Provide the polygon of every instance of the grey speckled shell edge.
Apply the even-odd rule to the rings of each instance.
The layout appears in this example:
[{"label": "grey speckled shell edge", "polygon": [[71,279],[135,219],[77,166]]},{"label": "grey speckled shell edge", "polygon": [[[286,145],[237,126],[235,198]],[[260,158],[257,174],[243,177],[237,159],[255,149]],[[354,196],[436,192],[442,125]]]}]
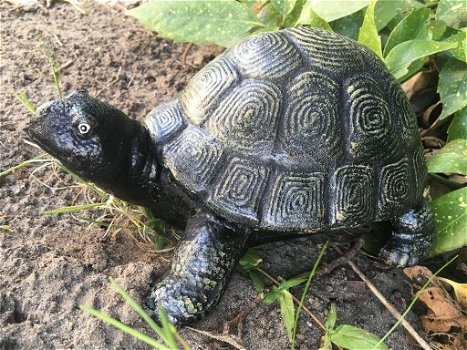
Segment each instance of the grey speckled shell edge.
[{"label": "grey speckled shell edge", "polygon": [[376,221],[384,221],[406,212],[420,201],[427,173],[415,118],[400,86],[389,74],[383,64],[371,51],[352,40],[320,29],[296,28],[272,33],[265,33],[250,37],[218,57],[199,72],[177,98],[159,106],[147,116],[146,124],[155,142],[162,151],[164,164],[183,187],[220,216],[259,229],[307,232],[358,226]]}]

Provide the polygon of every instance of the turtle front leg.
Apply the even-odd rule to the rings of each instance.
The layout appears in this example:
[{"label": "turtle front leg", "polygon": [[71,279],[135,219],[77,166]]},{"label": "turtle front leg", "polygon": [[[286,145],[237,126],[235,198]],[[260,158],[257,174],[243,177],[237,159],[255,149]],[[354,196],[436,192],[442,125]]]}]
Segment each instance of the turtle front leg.
[{"label": "turtle front leg", "polygon": [[230,278],[231,273],[244,251],[249,233],[236,231],[227,227],[212,215],[200,212],[188,220],[185,233],[177,248],[173,258],[171,269],[165,277],[155,285],[147,300],[147,305],[153,312],[152,317],[158,322],[158,307],[162,306],[168,314],[170,322],[179,327],[200,319],[219,299]]},{"label": "turtle front leg", "polygon": [[395,219],[392,223],[393,230],[391,238],[382,249],[380,253],[381,258],[388,264],[402,267],[415,265],[420,261],[427,256],[430,251],[433,239],[435,226],[433,214],[427,202],[424,199],[419,206],[411,210],[405,214]]}]

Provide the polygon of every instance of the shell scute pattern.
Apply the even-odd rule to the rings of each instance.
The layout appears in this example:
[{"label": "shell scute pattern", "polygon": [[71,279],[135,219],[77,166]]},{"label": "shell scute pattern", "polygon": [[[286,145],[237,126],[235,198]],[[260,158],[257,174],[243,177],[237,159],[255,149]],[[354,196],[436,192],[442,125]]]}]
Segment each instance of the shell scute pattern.
[{"label": "shell scute pattern", "polygon": [[182,115],[180,107],[178,103],[178,98],[170,101],[163,103],[149,113],[145,119],[145,124],[148,129],[153,140],[157,143],[162,143],[175,136],[180,129],[186,125],[185,121]]},{"label": "shell scute pattern", "polygon": [[296,154],[298,158],[311,158],[318,162],[332,154],[337,158],[341,158],[343,154],[342,137],[342,130],[339,126],[340,122],[340,114],[341,94],[340,84],[326,75],[311,71],[307,71],[296,76],[287,88],[288,94],[288,104],[282,122],[283,135],[282,140],[282,147],[287,154]]},{"label": "shell scute pattern", "polygon": [[274,139],[276,134],[277,122],[282,102],[282,95],[280,89],[271,82],[254,79],[246,79],[230,91],[219,104],[211,117],[203,126],[226,148],[234,147],[242,149],[245,153],[256,154],[259,152],[271,152],[274,144]]},{"label": "shell scute pattern", "polygon": [[416,187],[414,191],[413,191],[417,197],[417,198],[421,198],[423,195],[423,191],[424,191],[427,174],[427,167],[423,147],[420,143],[413,158],[413,167],[415,182]]},{"label": "shell scute pattern", "polygon": [[408,159],[406,157],[395,163],[386,165],[382,168],[379,180],[379,188],[380,194],[378,202],[378,212],[377,216],[380,218],[384,218],[392,213],[396,213],[402,209],[399,208],[405,208],[409,207],[412,200],[412,193],[413,185],[411,180],[412,174]]},{"label": "shell scute pattern", "polygon": [[331,217],[331,225],[340,226],[353,225],[364,222],[372,222],[374,215],[375,181],[374,171],[372,167],[360,165],[347,165],[337,169],[334,173],[332,181],[332,185],[333,191],[332,195],[333,199],[331,206],[332,210]]},{"label": "shell scute pattern", "polygon": [[316,28],[311,31],[303,27],[292,28],[286,31],[287,35],[296,45],[302,49],[312,65],[325,70],[332,74],[343,74],[347,72],[357,72],[365,69],[365,65],[363,60],[360,56],[355,54],[359,47],[353,40],[340,36],[326,30]]},{"label": "shell scute pattern", "polygon": [[237,62],[240,72],[247,77],[262,77],[275,78],[286,75],[296,68],[301,65],[301,59],[300,54],[290,42],[280,33],[265,33],[253,36],[244,41],[231,51],[232,60]]},{"label": "shell scute pattern", "polygon": [[152,114],[156,120],[150,123],[154,136],[163,138],[163,153],[167,165],[176,180],[220,216],[249,223],[256,227],[274,230],[310,230],[343,228],[392,218],[401,210],[411,208],[421,199],[426,171],[422,148],[417,150],[418,134],[413,113],[398,85],[383,69],[376,56],[353,41],[322,30],[296,28],[276,33],[264,33],[249,39],[212,62],[197,74],[180,96],[180,102],[174,102]]},{"label": "shell scute pattern", "polygon": [[[367,75],[358,75],[347,80],[344,88],[347,100],[349,105],[345,113],[348,118],[349,129],[348,136],[349,151],[355,162],[372,162],[384,156],[383,160],[390,161],[400,156],[400,148],[397,144],[397,129],[388,104],[376,81]],[[385,149],[384,155],[380,150]]]},{"label": "shell scute pattern", "polygon": [[401,128],[401,133],[400,137],[403,141],[406,146],[413,148],[415,143],[419,141],[418,125],[417,124],[416,118],[402,89],[396,81],[388,80],[389,86],[387,90],[388,96],[393,103],[393,108],[392,112],[393,118],[400,120]]},{"label": "shell scute pattern", "polygon": [[269,176],[270,170],[266,165],[258,166],[248,159],[232,155],[221,172],[222,174],[210,190],[210,194],[208,200],[208,205],[215,208],[219,208],[232,218],[243,217],[253,222],[258,223],[258,208]]},{"label": "shell scute pattern", "polygon": [[326,175],[323,173],[277,172],[271,182],[271,188],[269,189],[270,197],[266,201],[264,216],[262,220],[264,226],[279,227],[285,229],[300,229],[311,230],[321,228],[326,224],[325,219],[325,201],[324,196],[326,183],[325,180]]},{"label": "shell scute pattern", "polygon": [[165,163],[177,179],[183,183],[186,187],[196,191],[203,191],[206,185],[212,177],[217,165],[220,161],[223,150],[220,144],[214,140],[212,136],[204,130],[195,126],[189,126],[176,138],[171,142],[164,146],[163,153]]},{"label": "shell scute pattern", "polygon": [[195,124],[201,124],[209,114],[209,109],[214,106],[217,101],[221,98],[222,94],[232,86],[239,80],[239,76],[233,65],[226,59],[221,56],[215,60],[201,70],[190,82],[182,92],[180,96],[180,101],[183,109],[189,120]]}]

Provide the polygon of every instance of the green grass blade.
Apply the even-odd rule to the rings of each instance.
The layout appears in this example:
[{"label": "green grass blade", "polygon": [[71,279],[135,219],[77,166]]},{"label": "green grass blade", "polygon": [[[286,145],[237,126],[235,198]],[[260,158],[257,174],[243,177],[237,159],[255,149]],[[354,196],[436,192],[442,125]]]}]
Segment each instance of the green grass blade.
[{"label": "green grass blade", "polygon": [[171,324],[170,323],[167,314],[163,308],[159,306],[159,310],[158,310],[162,326],[164,330],[167,337],[166,344],[176,349],[178,349],[178,345],[174,335],[176,331],[175,327]]},{"label": "green grass blade", "polygon": [[62,99],[62,92],[59,83],[60,74],[60,70],[56,61],[54,58],[51,58],[51,68],[54,82],[58,95],[59,98]]},{"label": "green grass blade", "polygon": [[164,350],[173,350],[160,343],[148,336],[126,325],[99,311],[84,305],[78,305],[84,311],[121,330],[131,335],[153,347],[157,349]]},{"label": "green grass blade", "polygon": [[101,190],[96,186],[86,181],[65,166],[60,162],[56,160],[56,165],[62,170],[66,172],[68,174],[77,182],[83,184],[98,195],[103,199],[108,199],[109,195],[109,194],[102,190]]},{"label": "green grass blade", "polygon": [[69,213],[87,209],[95,208],[100,207],[105,207],[107,203],[103,202],[105,203],[92,203],[80,205],[63,207],[51,210],[47,210],[39,213],[43,215],[58,214]]},{"label": "green grass blade", "polygon": [[101,221],[94,220],[90,218],[82,216],[75,216],[80,220],[82,220],[91,224],[94,224],[98,226],[108,227],[112,226],[112,228],[125,228],[128,226],[114,224],[112,223]]},{"label": "green grass blade", "polygon": [[[170,346],[172,346],[171,341],[172,340],[170,336],[167,336],[167,332],[165,332],[163,328],[159,327],[154,321],[142,308],[119,284],[116,280],[109,276],[109,280],[112,285],[141,317],[148,323],[155,332],[157,334]],[[175,343],[175,348],[179,348],[176,342]]]},{"label": "green grass blade", "polygon": [[458,255],[456,255],[451,259],[447,262],[430,277],[423,286],[422,289],[417,292],[415,297],[401,316],[400,318],[394,325],[380,340],[372,349],[377,349],[377,347],[383,343],[385,339],[387,339],[405,318],[406,316],[420,296],[422,292],[426,289],[437,275],[455,260],[457,259]]},{"label": "green grass blade", "polygon": [[2,230],[10,232],[14,232],[13,228],[9,225],[0,225],[0,230]]},{"label": "green grass blade", "polygon": [[15,90],[11,90],[11,92],[15,98],[16,98],[33,114],[35,113],[35,109],[30,102],[25,94],[26,93],[20,92],[22,91],[16,92]]},{"label": "green grass blade", "polygon": [[300,300],[294,322],[293,333],[292,340],[291,349],[294,350],[295,346],[295,342],[297,329],[298,321],[303,303],[313,277],[316,273],[317,267],[318,267],[324,253],[328,246],[328,242],[327,241],[321,250],[317,259],[315,262],[311,272],[310,273]]},{"label": "green grass blade", "polygon": [[17,165],[5,170],[1,172],[0,173],[0,179],[3,175],[4,176],[21,168],[31,165],[31,164],[40,162],[49,161],[48,159],[44,159],[47,155],[47,153],[44,153],[40,155],[31,159],[25,161]]}]

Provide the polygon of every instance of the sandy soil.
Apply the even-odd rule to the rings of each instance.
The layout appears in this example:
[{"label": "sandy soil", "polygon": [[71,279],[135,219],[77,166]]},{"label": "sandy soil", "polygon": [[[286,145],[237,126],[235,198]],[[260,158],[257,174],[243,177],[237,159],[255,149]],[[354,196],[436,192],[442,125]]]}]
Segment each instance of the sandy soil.
[{"label": "sandy soil", "polygon": [[[143,301],[152,284],[169,266],[170,254],[157,255],[141,248],[126,230],[104,236],[105,230],[79,222],[68,215],[45,216],[38,214],[41,210],[70,205],[75,195],[72,189],[51,189],[28,177],[28,171],[18,171],[0,180],[0,225],[10,225],[12,231],[0,230],[0,349],[21,348],[148,348],[144,344],[82,312],[77,305],[84,304],[99,309],[144,332],[151,332],[108,283],[107,276],[114,276],[138,301]],[[23,131],[29,117],[27,111],[10,93],[11,89],[23,90],[35,106],[57,96],[50,74],[48,52],[53,52],[64,67],[61,84],[65,94],[82,87],[99,94],[100,98],[115,105],[135,118],[141,119],[153,107],[176,94],[198,70],[220,51],[211,47],[193,48],[188,58],[189,66],[183,67],[180,61],[184,47],[158,38],[133,20],[114,10],[93,4],[85,16],[66,3],[55,4],[51,9],[38,7],[26,12],[1,2],[2,23],[1,34],[2,43],[0,110],[0,171],[37,155],[39,151],[23,142],[26,137]],[[331,303],[337,304],[338,322],[362,327],[382,337],[395,321],[363,283],[349,268],[342,267],[314,282],[306,299],[307,304],[321,320],[325,319]],[[317,236],[311,239],[269,244],[257,249],[265,260],[264,269],[274,276],[290,277],[311,269],[319,250],[318,243],[325,243],[325,237]],[[259,302],[245,317],[242,339],[248,349],[287,349],[288,341],[277,304],[269,306]],[[257,296],[255,289],[247,278],[236,272],[218,307],[204,320],[194,325],[200,329],[221,333],[224,322],[234,317]],[[388,269],[363,256],[357,256],[355,262],[399,310],[403,311],[410,301],[410,288],[399,269]],[[322,332],[309,317],[301,315],[298,339],[298,349],[318,349]],[[180,333],[194,349],[229,348],[224,344],[213,344],[210,339],[185,329]],[[394,349],[417,349],[404,330],[398,329],[386,342]],[[61,172],[59,178],[47,171],[36,173],[37,177],[51,186],[60,187],[72,183],[71,178]],[[330,250],[323,259],[328,262],[339,256]],[[418,318],[410,312],[407,319],[418,328]],[[294,295],[301,295],[302,288],[294,288]]]}]

